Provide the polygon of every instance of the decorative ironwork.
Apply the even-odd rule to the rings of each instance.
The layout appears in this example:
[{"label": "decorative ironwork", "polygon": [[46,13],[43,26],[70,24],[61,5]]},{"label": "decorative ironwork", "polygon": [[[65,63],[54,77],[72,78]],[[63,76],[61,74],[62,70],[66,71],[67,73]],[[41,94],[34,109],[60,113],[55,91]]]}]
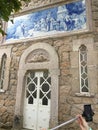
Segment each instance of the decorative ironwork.
[{"label": "decorative ironwork", "polygon": [[[26,98],[28,98],[28,104],[32,104],[34,103],[34,99],[38,98],[42,99],[42,105],[48,105],[48,100],[50,99],[51,95],[50,96],[51,92],[50,94],[51,88],[50,90],[51,86],[50,88],[51,84],[51,77],[49,76],[47,71],[45,71],[43,72],[43,76],[41,77],[37,77],[35,74],[35,72],[32,72],[32,71],[28,73],[26,77]],[[39,96],[38,94],[39,92]]]}]

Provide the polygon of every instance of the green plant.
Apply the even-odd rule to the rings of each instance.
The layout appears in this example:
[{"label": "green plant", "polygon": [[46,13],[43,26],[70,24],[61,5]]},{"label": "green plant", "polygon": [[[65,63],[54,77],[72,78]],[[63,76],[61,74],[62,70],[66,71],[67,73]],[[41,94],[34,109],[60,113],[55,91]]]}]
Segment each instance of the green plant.
[{"label": "green plant", "polygon": [[[16,13],[17,12],[21,9],[22,5],[22,2],[26,2],[26,3],[31,1],[29,0],[0,0],[0,34],[1,32],[4,36],[5,33],[3,29],[2,28],[2,21],[4,21],[8,22],[11,15],[12,14]],[[12,20],[11,20],[12,22],[14,21]]]}]

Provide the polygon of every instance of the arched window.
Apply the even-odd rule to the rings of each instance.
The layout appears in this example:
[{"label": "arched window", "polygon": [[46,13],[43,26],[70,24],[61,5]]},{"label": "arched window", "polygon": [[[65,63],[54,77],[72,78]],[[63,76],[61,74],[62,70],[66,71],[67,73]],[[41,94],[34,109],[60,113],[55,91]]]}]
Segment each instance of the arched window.
[{"label": "arched window", "polygon": [[89,92],[88,81],[88,74],[87,61],[87,47],[85,45],[81,45],[79,49],[79,61],[80,75],[80,92],[87,93]]},{"label": "arched window", "polygon": [[5,54],[4,53],[1,60],[1,64],[0,77],[0,89],[3,89],[4,85],[5,73],[6,69],[6,65],[7,55]]}]

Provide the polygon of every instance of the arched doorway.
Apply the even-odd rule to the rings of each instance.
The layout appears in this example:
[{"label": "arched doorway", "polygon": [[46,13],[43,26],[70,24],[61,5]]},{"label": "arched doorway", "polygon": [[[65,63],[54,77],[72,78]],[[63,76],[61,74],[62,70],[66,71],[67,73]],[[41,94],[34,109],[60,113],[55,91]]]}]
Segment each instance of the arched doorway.
[{"label": "arched doorway", "polygon": [[[58,77],[59,73],[58,62],[58,57],[56,52],[54,48],[48,44],[46,43],[36,43],[25,50],[21,57],[19,67],[18,78],[18,82],[16,100],[15,115],[20,115],[18,116],[22,117],[22,122],[23,126],[20,127],[36,130],[38,130],[42,128],[47,128],[52,127],[56,125],[58,121]],[[55,111],[54,109],[55,107]]]}]

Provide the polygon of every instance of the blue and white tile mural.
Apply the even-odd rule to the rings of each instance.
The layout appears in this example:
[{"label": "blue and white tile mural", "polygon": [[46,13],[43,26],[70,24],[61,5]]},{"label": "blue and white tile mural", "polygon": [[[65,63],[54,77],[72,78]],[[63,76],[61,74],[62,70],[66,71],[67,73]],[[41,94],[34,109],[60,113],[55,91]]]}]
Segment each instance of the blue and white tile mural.
[{"label": "blue and white tile mural", "polygon": [[51,8],[44,10],[43,10],[36,12],[31,13],[23,16],[19,16],[14,18],[14,23],[13,25],[10,21],[8,22],[7,35],[6,39],[7,41],[12,40],[26,38],[28,38],[42,36],[50,35],[64,32],[68,32],[70,31],[86,29],[86,5],[85,0],[78,0],[80,1],[70,3],[68,4],[62,5],[57,7]]}]

